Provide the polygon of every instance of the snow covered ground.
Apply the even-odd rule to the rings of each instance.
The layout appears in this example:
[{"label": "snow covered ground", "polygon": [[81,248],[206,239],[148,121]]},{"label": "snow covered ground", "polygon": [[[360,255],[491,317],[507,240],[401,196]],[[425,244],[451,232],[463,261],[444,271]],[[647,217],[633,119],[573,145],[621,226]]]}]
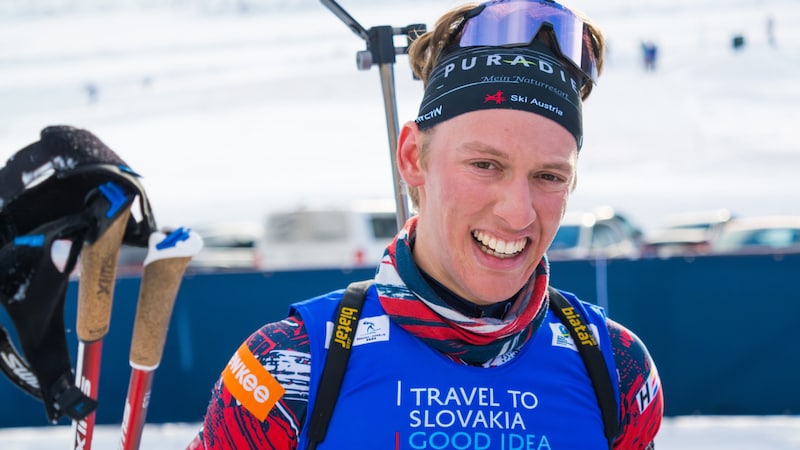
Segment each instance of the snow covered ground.
[{"label": "snow covered ground", "polygon": [[[800,417],[769,416],[765,417],[690,416],[670,418],[666,419],[656,440],[656,449],[661,450],[707,450],[711,449],[730,450],[795,450],[800,448]],[[71,436],[70,427],[59,426],[48,428],[34,428],[0,429],[0,444],[3,450],[51,450],[55,448],[68,448]],[[193,437],[198,428],[198,424],[171,424],[161,425],[149,424],[144,429],[140,448],[145,449],[183,449]],[[96,430],[92,448],[103,449],[117,448],[119,437],[119,428],[114,426],[102,426]]]},{"label": "snow covered ground", "polygon": [[[0,3],[0,162],[36,139],[41,128],[51,124],[67,124],[91,130],[141,174],[161,226],[231,219],[259,220],[268,209],[308,201],[344,201],[366,197],[392,197],[392,186],[385,122],[378,71],[356,71],[355,53],[365,45],[323,6],[314,0],[180,0],[176,1],[130,0],[115,2],[113,8],[101,0],[5,0]],[[670,213],[726,207],[741,215],[800,214],[800,148],[796,133],[800,109],[800,1],[791,0],[576,0],[568,3],[591,15],[608,34],[609,53],[606,71],[585,107],[585,144],[580,160],[580,182],[572,204],[575,210],[605,203],[619,209],[650,230]],[[799,417],[692,417],[668,418],[657,441],[659,449],[800,449]],[[364,26],[432,23],[438,15],[456,2],[449,0],[343,0],[339,2]],[[0,446],[3,450],[67,448],[69,428],[46,427],[34,429],[0,429]],[[196,423],[147,426],[141,448],[182,448],[197,429]],[[412,79],[403,56],[394,69],[400,123],[415,116],[422,87]],[[661,49],[656,72],[641,70],[640,41],[655,41]],[[102,427],[96,434],[96,448],[112,448],[117,440],[117,427]],[[776,46],[767,43],[766,18],[773,17]],[[744,35],[747,44],[737,52],[730,47],[733,35]]]}]

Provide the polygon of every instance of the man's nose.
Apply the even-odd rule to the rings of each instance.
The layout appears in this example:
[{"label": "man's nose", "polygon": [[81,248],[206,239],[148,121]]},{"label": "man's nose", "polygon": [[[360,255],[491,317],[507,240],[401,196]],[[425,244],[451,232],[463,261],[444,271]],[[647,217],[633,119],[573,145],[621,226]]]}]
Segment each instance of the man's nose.
[{"label": "man's nose", "polygon": [[527,177],[516,177],[519,179],[513,179],[503,185],[497,192],[498,197],[495,210],[495,213],[506,222],[511,229],[516,230],[525,229],[535,221],[537,217],[534,207],[534,195],[529,181]]}]

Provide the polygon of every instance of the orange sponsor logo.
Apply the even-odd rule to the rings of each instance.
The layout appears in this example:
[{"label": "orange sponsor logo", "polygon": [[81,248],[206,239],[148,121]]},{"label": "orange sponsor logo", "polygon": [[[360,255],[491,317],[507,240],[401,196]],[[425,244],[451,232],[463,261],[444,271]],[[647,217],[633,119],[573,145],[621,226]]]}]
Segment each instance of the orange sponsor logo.
[{"label": "orange sponsor logo", "polygon": [[260,363],[249,349],[245,342],[231,358],[223,372],[222,377],[223,384],[231,393],[249,412],[262,421],[266,418],[269,412],[277,401],[284,395],[285,391],[275,378]]}]

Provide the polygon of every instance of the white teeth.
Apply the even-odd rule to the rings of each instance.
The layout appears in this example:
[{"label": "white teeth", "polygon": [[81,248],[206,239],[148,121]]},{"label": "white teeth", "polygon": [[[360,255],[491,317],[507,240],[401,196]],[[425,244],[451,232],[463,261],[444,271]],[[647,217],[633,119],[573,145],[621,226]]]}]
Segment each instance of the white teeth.
[{"label": "white teeth", "polygon": [[515,241],[508,241],[502,240],[483,231],[473,231],[473,237],[483,245],[482,250],[487,253],[499,257],[507,257],[512,256],[522,251],[526,245],[527,239],[523,238]]}]

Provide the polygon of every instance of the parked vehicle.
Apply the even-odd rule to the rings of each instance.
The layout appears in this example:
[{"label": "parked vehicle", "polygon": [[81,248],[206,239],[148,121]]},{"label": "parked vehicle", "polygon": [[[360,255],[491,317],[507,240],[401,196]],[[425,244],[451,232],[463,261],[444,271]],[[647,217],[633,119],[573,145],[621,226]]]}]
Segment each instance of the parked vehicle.
[{"label": "parked vehicle", "polygon": [[203,238],[203,249],[189,263],[188,269],[220,270],[229,269],[254,269],[258,268],[257,259],[257,244],[263,234],[263,228],[258,221],[225,221],[190,227]]},{"label": "parked vehicle", "polygon": [[764,216],[733,219],[724,226],[716,239],[712,243],[712,249],[713,253],[750,252],[773,252],[777,251],[786,252],[800,252],[800,216]]},{"label": "parked vehicle", "polygon": [[645,237],[644,242],[644,253],[664,257],[676,255],[689,255],[704,254],[711,251],[711,242],[716,238],[723,226],[735,216],[727,209],[718,209],[714,210],[681,213],[669,216],[659,230],[652,234]]},{"label": "parked vehicle", "polygon": [[386,247],[398,232],[395,206],[393,202],[363,202],[345,207],[298,208],[293,210],[277,211],[268,215],[265,222],[264,235],[259,244],[259,267],[263,270],[283,270],[301,268],[350,268],[370,266],[377,266]]},{"label": "parked vehicle", "polygon": [[[258,269],[257,258],[257,244],[263,234],[263,228],[258,221],[219,221],[189,227],[203,238],[203,249],[190,260],[186,270],[193,271],[211,271],[248,269],[253,270]],[[144,260],[147,254],[148,248],[121,245],[118,263],[118,272],[122,275],[141,275],[143,268]]]},{"label": "parked vehicle", "polygon": [[634,225],[623,215],[608,207],[598,207],[591,211],[581,211],[567,212],[547,253],[548,257],[553,260],[566,259],[633,257],[639,256],[641,243],[642,233],[638,226]]}]

